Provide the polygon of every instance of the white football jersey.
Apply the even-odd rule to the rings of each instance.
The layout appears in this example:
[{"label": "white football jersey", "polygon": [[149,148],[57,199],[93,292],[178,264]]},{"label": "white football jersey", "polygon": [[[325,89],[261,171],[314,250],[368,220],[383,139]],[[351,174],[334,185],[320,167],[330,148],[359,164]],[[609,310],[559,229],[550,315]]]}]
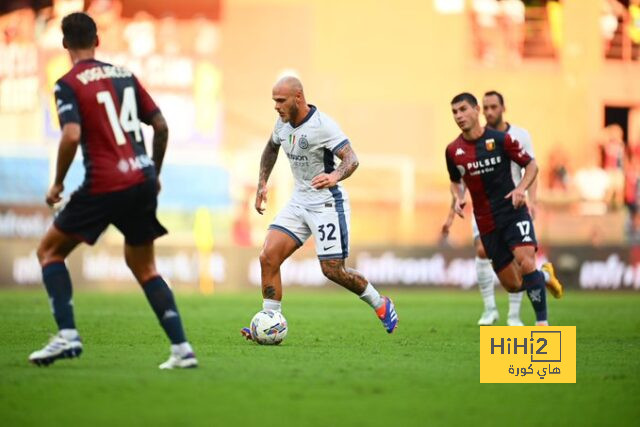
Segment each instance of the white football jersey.
[{"label": "white football jersey", "polygon": [[347,194],[340,184],[330,189],[317,190],[311,186],[311,180],[316,176],[322,173],[329,173],[335,170],[336,158],[335,153],[350,142],[335,121],[312,105],[310,105],[311,111],[297,127],[293,128],[290,123],[285,123],[278,117],[272,136],[273,142],[281,146],[289,161],[294,178],[295,186],[291,201],[310,209],[333,206],[338,209],[343,208],[348,200]]},{"label": "white football jersey", "polygon": [[[535,158],[533,147],[530,135],[528,131],[522,128],[509,124],[508,125],[507,133],[511,136],[512,140],[520,142],[523,149],[528,153],[531,158]],[[518,185],[520,182],[524,173],[524,169],[516,163],[512,161],[511,166],[512,175],[515,185]]]}]

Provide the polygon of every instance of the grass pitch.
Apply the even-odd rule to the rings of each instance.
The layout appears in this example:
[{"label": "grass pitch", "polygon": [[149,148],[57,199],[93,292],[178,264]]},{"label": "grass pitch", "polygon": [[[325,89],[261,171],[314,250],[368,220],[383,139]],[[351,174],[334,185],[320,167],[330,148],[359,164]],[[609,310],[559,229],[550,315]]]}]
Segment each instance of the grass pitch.
[{"label": "grass pitch", "polygon": [[[4,426],[43,425],[148,425],[202,425],[219,426],[262,425],[323,426],[346,425],[378,426],[401,425],[636,425],[640,412],[640,293],[603,293],[569,292],[562,301],[550,301],[550,319],[553,325],[577,325],[577,384],[479,384],[479,331],[475,323],[481,312],[481,299],[476,291],[389,291],[400,316],[399,329],[389,337],[370,309],[347,291],[323,292],[286,291],[284,309],[290,328],[286,342],[273,348],[242,341],[239,331],[261,307],[260,293],[207,296],[177,294],[188,337],[194,345],[201,366],[196,370],[160,371],[156,366],[168,357],[168,343],[141,292],[122,295],[77,292],[75,296],[76,320],[84,341],[84,354],[78,360],[62,360],[45,369],[28,364],[27,354],[43,345],[55,327],[44,292],[2,292],[0,298],[0,424]],[[498,291],[501,324],[505,324],[507,300],[504,292]],[[525,297],[522,310],[524,323],[533,324],[533,312]]]}]

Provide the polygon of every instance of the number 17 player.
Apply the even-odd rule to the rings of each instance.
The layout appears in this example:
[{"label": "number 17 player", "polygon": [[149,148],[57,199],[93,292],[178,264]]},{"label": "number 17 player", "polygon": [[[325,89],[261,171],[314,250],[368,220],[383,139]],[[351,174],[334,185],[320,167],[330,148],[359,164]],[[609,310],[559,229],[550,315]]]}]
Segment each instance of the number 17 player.
[{"label": "number 17 player", "polygon": [[[517,141],[512,140],[509,134],[482,127],[479,122],[480,109],[476,98],[468,93],[461,93],[453,98],[451,105],[454,120],[463,133],[447,146],[445,154],[447,167],[450,178],[454,212],[462,218],[466,188],[471,194],[474,214],[484,248],[503,287],[509,292],[526,291],[535,311],[537,325],[548,325],[545,284],[554,297],[561,298],[563,291],[562,286],[553,273],[553,269],[542,271],[537,269],[535,259],[537,243],[533,224],[526,205],[526,191],[536,177],[538,169],[536,163]],[[512,178],[511,160],[524,169],[524,176],[516,187]]]}]

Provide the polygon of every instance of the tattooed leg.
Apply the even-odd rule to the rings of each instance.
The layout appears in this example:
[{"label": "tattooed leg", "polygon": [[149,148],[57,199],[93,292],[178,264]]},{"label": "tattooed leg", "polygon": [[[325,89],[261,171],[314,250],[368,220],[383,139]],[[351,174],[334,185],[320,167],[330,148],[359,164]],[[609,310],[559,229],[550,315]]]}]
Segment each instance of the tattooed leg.
[{"label": "tattooed leg", "polygon": [[280,231],[271,229],[268,233],[260,256],[262,293],[263,298],[272,300],[281,301],[282,297],[282,287],[280,271],[280,266],[298,247],[297,242],[292,239],[289,235]]},{"label": "tattooed leg", "polygon": [[345,267],[343,259],[336,259],[334,260],[321,260],[320,262],[323,274],[329,279],[356,294],[361,295],[364,291],[368,282],[364,276],[356,270]]}]

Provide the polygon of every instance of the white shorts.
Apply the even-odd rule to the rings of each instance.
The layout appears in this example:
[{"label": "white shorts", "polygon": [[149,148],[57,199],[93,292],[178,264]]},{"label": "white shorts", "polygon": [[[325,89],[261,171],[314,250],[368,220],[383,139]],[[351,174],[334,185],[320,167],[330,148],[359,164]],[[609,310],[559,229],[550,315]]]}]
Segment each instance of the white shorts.
[{"label": "white shorts", "polygon": [[340,202],[328,204],[323,208],[311,210],[300,205],[290,202],[279,212],[269,229],[281,231],[293,238],[300,247],[313,234],[315,241],[318,258],[322,260],[329,259],[344,259],[348,257],[349,249],[349,234],[350,210],[348,202],[338,201]]},{"label": "white shorts", "polygon": [[478,228],[477,223],[475,219],[475,217],[472,213],[471,221],[472,227],[472,232],[474,241],[480,237],[480,233]]}]

